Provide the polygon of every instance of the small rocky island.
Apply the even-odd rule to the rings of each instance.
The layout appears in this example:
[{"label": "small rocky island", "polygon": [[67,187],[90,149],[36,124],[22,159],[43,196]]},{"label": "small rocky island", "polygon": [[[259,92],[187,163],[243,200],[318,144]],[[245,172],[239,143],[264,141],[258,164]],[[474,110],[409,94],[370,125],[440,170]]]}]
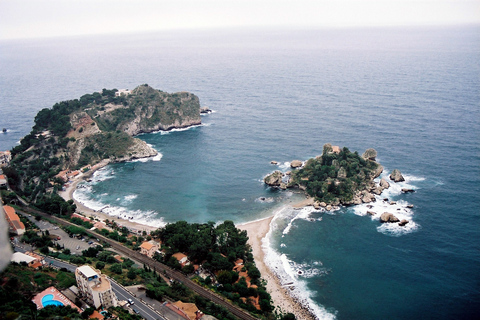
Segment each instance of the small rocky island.
[{"label": "small rocky island", "polygon": [[[354,205],[376,201],[375,195],[379,195],[391,185],[383,177],[377,184],[374,180],[383,172],[383,166],[376,162],[377,153],[375,149],[368,149],[360,156],[357,151],[351,152],[346,146],[342,149],[336,146],[325,144],[321,155],[303,162],[298,160],[291,161],[290,166],[292,170],[285,173],[278,170],[264,177],[264,183],[269,186],[282,189],[295,188],[302,190],[309,196],[314,207],[318,209],[323,207],[329,210],[338,205]],[[393,181],[398,182],[405,181],[399,170],[395,169],[389,177]],[[383,217],[382,222],[398,222],[393,215]],[[410,189],[403,189],[402,192],[414,192]],[[278,164],[275,160],[271,164]]]},{"label": "small rocky island", "polygon": [[201,112],[211,111],[201,109],[199,99],[196,95],[187,92],[167,93],[144,84],[132,90],[103,89],[102,91],[84,95],[79,99],[58,102],[51,108],[45,108],[38,112],[31,132],[21,140],[20,145],[12,149],[12,160],[9,167],[4,169],[12,189],[29,201],[42,205],[54,201],[61,201],[56,193],[71,176],[75,176],[75,172],[88,171],[90,166],[100,163],[117,162],[154,156],[158,153],[144,141],[133,136],[143,133],[187,127],[201,124]]}]

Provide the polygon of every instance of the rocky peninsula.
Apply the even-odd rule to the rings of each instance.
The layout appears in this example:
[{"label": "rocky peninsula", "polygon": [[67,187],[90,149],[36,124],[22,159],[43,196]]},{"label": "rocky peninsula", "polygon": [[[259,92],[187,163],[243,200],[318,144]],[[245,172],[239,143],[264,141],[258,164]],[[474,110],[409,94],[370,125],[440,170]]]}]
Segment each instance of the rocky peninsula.
[{"label": "rocky peninsula", "polygon": [[66,182],[82,172],[86,172],[99,163],[105,164],[155,156],[157,151],[134,135],[156,131],[187,127],[201,124],[201,112],[208,112],[200,107],[199,97],[189,92],[167,93],[144,84],[132,90],[103,89],[102,91],[84,95],[78,99],[59,102],[52,107],[40,110],[35,118],[35,124],[30,133],[21,140],[20,145],[12,149],[12,161],[5,171],[12,189],[27,200],[36,204],[40,207],[67,213],[74,210],[73,203],[65,204],[57,194]]}]

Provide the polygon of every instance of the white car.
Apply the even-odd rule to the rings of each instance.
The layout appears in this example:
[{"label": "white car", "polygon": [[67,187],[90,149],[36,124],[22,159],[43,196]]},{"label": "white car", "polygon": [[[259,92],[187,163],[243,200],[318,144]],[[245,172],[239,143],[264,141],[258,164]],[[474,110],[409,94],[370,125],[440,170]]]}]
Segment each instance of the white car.
[{"label": "white car", "polygon": [[133,300],[129,298],[128,301],[129,304],[132,305],[134,304],[134,301]]}]

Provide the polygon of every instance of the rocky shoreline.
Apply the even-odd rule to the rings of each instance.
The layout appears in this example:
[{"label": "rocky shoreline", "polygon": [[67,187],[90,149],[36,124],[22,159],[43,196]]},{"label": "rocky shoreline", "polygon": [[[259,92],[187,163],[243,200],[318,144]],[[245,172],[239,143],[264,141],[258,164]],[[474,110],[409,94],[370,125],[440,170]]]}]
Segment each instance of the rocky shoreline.
[{"label": "rocky shoreline", "polygon": [[[377,152],[373,149],[367,149],[362,157],[365,161],[369,161],[376,164],[375,170],[368,177],[361,170],[362,178],[365,182],[362,188],[356,188],[353,193],[351,199],[345,200],[339,197],[335,197],[330,201],[321,200],[308,194],[307,189],[304,185],[292,178],[294,172],[305,167],[307,161],[293,160],[290,163],[291,171],[283,172],[277,169],[272,173],[265,176],[263,180],[266,185],[283,190],[290,189],[298,189],[302,191],[306,194],[307,198],[304,203],[304,206],[312,206],[317,210],[325,210],[327,211],[336,210],[341,206],[346,206],[366,204],[378,201],[376,197],[380,195],[386,190],[390,188],[390,184],[385,178],[381,178],[378,182],[374,181],[380,176],[384,170],[383,166],[376,162]],[[405,226],[409,221],[405,219],[401,221],[391,213],[386,212],[380,216],[380,222],[385,223],[397,223],[401,226]],[[330,179],[329,184],[333,183],[338,185],[348,177],[345,168],[335,163],[334,159],[333,165],[339,166],[335,179]],[[389,179],[394,183],[406,181],[398,169],[395,169],[389,174]],[[339,154],[339,147],[328,144],[323,147],[330,154],[334,153]],[[411,193],[416,191],[408,188],[402,188],[402,193]],[[276,166],[280,163],[274,160],[269,163]],[[325,150],[322,156],[315,157],[316,161],[326,155]],[[303,177],[301,181],[309,181],[310,177]],[[375,215],[375,213],[366,211],[370,215]]]}]

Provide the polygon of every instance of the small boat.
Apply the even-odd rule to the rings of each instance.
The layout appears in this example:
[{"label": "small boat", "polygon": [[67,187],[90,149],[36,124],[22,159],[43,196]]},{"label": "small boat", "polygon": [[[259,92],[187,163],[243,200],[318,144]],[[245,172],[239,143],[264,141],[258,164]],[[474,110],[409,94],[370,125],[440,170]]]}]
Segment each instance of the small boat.
[{"label": "small boat", "polygon": [[7,131],[6,127],[5,129],[4,127],[2,130],[3,133],[6,133]]}]

